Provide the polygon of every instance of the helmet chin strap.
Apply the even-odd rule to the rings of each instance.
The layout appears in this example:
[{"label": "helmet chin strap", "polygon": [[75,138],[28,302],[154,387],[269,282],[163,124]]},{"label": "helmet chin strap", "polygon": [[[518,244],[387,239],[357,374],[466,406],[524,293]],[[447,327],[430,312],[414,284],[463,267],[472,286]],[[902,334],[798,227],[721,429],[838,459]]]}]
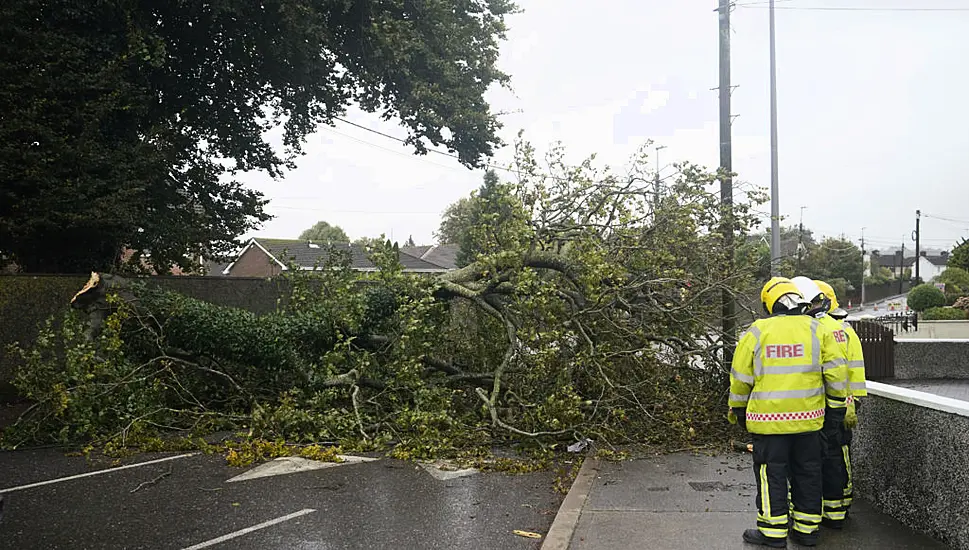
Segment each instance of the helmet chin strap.
[{"label": "helmet chin strap", "polygon": [[808,308],[805,314],[816,318],[820,318],[827,314],[831,304],[830,300],[825,297],[818,302],[812,302]]}]

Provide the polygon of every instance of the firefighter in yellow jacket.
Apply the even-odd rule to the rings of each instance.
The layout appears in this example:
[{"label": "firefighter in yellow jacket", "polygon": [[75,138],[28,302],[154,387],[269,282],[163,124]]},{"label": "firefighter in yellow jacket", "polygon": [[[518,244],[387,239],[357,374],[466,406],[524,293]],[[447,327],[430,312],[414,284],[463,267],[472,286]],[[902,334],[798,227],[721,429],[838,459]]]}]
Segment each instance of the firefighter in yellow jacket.
[{"label": "firefighter in yellow jacket", "polygon": [[738,422],[752,435],[754,470],[757,486],[757,529],[747,529],[742,538],[749,543],[779,548],[786,547],[789,523],[788,478],[791,484],[793,527],[789,537],[799,544],[812,546],[817,543],[819,526],[822,518],[822,451],[821,428],[827,422],[843,423],[847,392],[847,374],[844,356],[830,331],[823,328],[818,320],[804,314],[806,303],[796,286],[789,279],[774,277],[762,288],[761,301],[769,317],[755,321],[740,339],[731,366],[729,403],[731,422]]},{"label": "firefighter in yellow jacket", "polygon": [[[849,397],[846,409],[845,423],[840,424],[826,423],[822,431],[822,438],[824,445],[824,454],[822,472],[822,525],[837,529],[842,528],[846,515],[844,499],[848,485],[848,470],[849,464],[844,457],[846,425],[856,423],[855,409],[850,398],[850,374],[849,377]],[[841,322],[831,317],[828,313],[832,303],[831,299],[816,282],[806,277],[800,276],[791,280],[809,303],[807,314],[817,319],[825,329],[831,332],[847,360],[848,336]]]},{"label": "firefighter in yellow jacket", "polygon": [[829,300],[828,316],[838,322],[845,335],[846,340],[842,345],[846,352],[850,390],[848,415],[842,429],[841,438],[841,447],[837,452],[844,471],[844,485],[841,490],[843,496],[842,507],[833,509],[837,512],[833,514],[823,513],[822,525],[837,529],[841,528],[850,508],[853,498],[853,485],[850,452],[850,446],[852,439],[852,430],[858,422],[854,412],[860,410],[862,398],[867,396],[864,358],[859,336],[845,319],[849,313],[840,307],[834,290],[826,281],[814,281]]}]

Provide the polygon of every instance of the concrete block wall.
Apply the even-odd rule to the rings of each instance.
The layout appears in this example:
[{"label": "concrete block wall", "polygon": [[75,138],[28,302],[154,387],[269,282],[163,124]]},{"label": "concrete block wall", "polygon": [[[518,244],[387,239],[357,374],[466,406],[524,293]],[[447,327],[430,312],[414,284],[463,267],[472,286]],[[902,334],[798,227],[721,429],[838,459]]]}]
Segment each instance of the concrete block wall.
[{"label": "concrete block wall", "polygon": [[905,339],[969,339],[969,321],[948,320],[942,321],[929,321],[921,320],[918,324],[918,330],[901,333],[899,336]]},{"label": "concrete block wall", "polygon": [[969,403],[870,381],[868,388],[870,395],[863,402],[852,448],[854,491],[879,509],[915,530],[933,537],[958,550],[969,550]]},{"label": "concrete block wall", "polygon": [[895,366],[894,377],[898,379],[969,379],[969,339],[928,339],[896,338],[895,345]]}]

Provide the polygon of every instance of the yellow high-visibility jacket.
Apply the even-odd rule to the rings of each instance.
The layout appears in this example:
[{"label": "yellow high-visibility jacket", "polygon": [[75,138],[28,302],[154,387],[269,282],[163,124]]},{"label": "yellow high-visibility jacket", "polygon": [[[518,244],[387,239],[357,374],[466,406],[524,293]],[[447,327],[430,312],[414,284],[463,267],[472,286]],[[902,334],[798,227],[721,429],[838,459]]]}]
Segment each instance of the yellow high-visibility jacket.
[{"label": "yellow high-visibility jacket", "polygon": [[853,329],[847,321],[842,321],[841,324],[847,335],[848,343],[846,354],[848,373],[851,395],[855,398],[867,396],[865,366],[863,351],[858,334]]},{"label": "yellow high-visibility jacket", "polygon": [[848,392],[848,378],[845,353],[836,341],[833,333],[812,317],[803,315],[779,315],[755,321],[741,338],[734,354],[730,377],[729,407],[746,409],[746,427],[749,432],[759,434],[778,434],[801,433],[820,430],[824,423],[825,407],[845,409]]}]

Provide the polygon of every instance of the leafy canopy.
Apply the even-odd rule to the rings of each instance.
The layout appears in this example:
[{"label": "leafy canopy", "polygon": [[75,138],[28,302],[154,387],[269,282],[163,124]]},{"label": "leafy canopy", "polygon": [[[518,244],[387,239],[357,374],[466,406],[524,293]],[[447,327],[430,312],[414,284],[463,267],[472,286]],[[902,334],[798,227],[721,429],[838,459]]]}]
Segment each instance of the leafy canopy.
[{"label": "leafy canopy", "polygon": [[907,296],[907,304],[913,311],[922,312],[928,310],[929,308],[942,307],[946,305],[946,298],[942,291],[930,284],[921,284],[910,290]]},{"label": "leafy canopy", "polygon": [[311,227],[303,231],[299,236],[300,240],[324,243],[345,243],[350,242],[350,239],[341,227],[335,225],[331,225],[325,221],[319,221]]},{"label": "leafy canopy", "polygon": [[969,239],[962,238],[962,240],[952,251],[947,262],[947,266],[951,268],[958,268],[969,271]]},{"label": "leafy canopy", "polygon": [[[508,77],[496,68],[499,43],[505,32],[504,17],[517,9],[507,0],[357,2],[322,0],[135,2],[122,3],[91,0],[20,0],[0,3],[0,112],[17,114],[0,118],[0,240],[4,254],[26,271],[83,271],[112,268],[124,245],[150,254],[149,262],[157,267],[190,266],[193,255],[219,256],[235,249],[237,237],[267,219],[261,194],[244,188],[234,177],[240,171],[262,171],[279,178],[301,152],[303,139],[321,124],[331,124],[353,104],[388,119],[398,117],[408,133],[406,142],[423,154],[429,144],[446,147],[468,166],[478,166],[499,145],[497,119],[483,97],[492,84],[506,85]],[[281,128],[283,150],[272,147],[266,132]]]}]

